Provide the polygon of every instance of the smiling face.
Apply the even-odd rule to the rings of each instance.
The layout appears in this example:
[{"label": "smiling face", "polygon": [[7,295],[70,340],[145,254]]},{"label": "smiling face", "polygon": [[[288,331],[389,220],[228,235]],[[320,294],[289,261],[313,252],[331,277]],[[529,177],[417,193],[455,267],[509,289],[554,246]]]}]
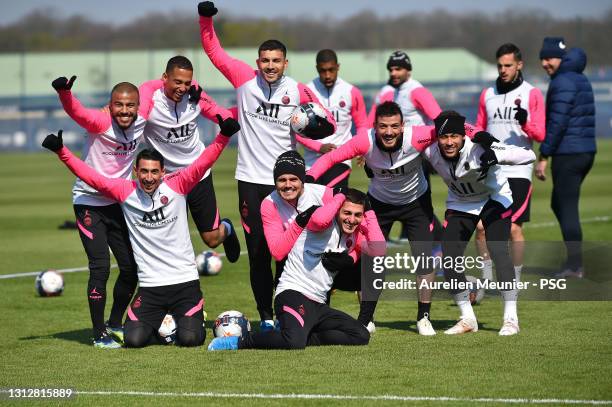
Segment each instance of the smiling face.
[{"label": "smiling face", "polygon": [[142,189],[147,193],[151,194],[158,188],[165,173],[165,169],[161,165],[160,161],[141,158],[134,168],[135,172]]},{"label": "smiling face", "polygon": [[364,206],[361,204],[357,204],[346,200],[340,209],[337,215],[337,223],[341,226],[343,233],[350,234],[354,233],[358,226],[362,223],[364,214]]},{"label": "smiling face", "polygon": [[191,86],[193,71],[181,68],[175,67],[169,72],[166,72],[161,76],[164,84],[164,92],[166,96],[175,102],[180,102]]},{"label": "smiling face", "polygon": [[282,51],[280,50],[260,50],[259,57],[256,62],[259,69],[262,73],[264,79],[269,83],[273,83],[279,80],[283,76],[284,72],[288,65],[288,61]]},{"label": "smiling face", "polygon": [[561,58],[543,58],[541,61],[541,65],[545,72],[550,76],[554,75],[559,68],[560,65],[562,60]]},{"label": "smiling face", "polygon": [[403,123],[400,115],[397,114],[392,116],[380,116],[376,117],[375,128],[377,141],[387,149],[394,149],[403,131]]},{"label": "smiling face", "polygon": [[281,198],[286,201],[294,205],[297,205],[297,200],[301,195],[303,191],[303,183],[297,175],[291,174],[283,174],[276,178],[275,185],[276,189]]},{"label": "smiling face", "polygon": [[447,158],[454,158],[458,156],[463,146],[464,142],[464,136],[460,134],[452,133],[448,133],[438,137],[438,144],[440,152]]},{"label": "smiling face", "polygon": [[405,68],[396,66],[392,66],[388,69],[389,75],[389,84],[395,87],[398,87],[409,79],[411,71]]},{"label": "smiling face", "polygon": [[112,93],[109,107],[111,115],[120,128],[125,129],[129,128],[136,119],[137,117],[139,105],[139,94],[135,91],[116,91]]},{"label": "smiling face", "polygon": [[514,81],[517,77],[519,73],[523,66],[523,61],[517,61],[513,53],[509,53],[501,56],[497,61],[497,66],[499,77],[503,83],[510,83]]}]

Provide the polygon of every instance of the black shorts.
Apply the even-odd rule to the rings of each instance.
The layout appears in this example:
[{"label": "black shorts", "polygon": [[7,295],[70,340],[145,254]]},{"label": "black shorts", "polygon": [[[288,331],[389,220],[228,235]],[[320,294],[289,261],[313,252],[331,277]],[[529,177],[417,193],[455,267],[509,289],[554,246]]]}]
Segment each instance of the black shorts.
[{"label": "black shorts", "polygon": [[411,224],[416,232],[411,235],[409,240],[432,240],[431,234],[433,233],[433,220],[434,216],[430,192],[428,191],[412,202],[404,205],[392,205],[378,200],[368,194],[372,207],[376,215],[378,222],[385,237],[387,239],[392,226],[393,222],[397,221]]},{"label": "black shorts", "polygon": [[208,232],[219,228],[219,215],[213,183],[212,171],[209,176],[200,181],[187,195],[187,203],[193,219],[199,232]]},{"label": "black shorts", "polygon": [[190,316],[204,321],[203,312],[204,303],[199,280],[194,280],[188,282],[164,286],[154,287],[140,287],[128,309],[127,320],[134,321],[140,321],[152,327],[157,331],[160,326],[162,321],[166,314],[172,314],[176,322],[183,316]]},{"label": "black shorts", "polygon": [[512,211],[512,222],[519,225],[530,220],[530,205],[532,190],[532,184],[530,180],[522,178],[508,178],[509,185],[512,192],[513,203],[511,207]]}]

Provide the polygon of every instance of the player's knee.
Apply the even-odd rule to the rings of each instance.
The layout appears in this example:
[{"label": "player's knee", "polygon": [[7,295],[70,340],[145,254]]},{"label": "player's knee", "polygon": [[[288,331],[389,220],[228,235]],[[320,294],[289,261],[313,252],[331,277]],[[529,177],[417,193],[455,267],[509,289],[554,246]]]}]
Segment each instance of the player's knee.
[{"label": "player's knee", "polygon": [[519,224],[512,223],[511,228],[511,237],[513,241],[523,241],[524,239],[523,235],[522,228]]},{"label": "player's knee", "polygon": [[124,326],[124,342],[126,347],[133,348],[140,348],[146,346],[149,342],[152,331],[153,331],[151,327],[140,321],[127,321]]},{"label": "player's knee", "polygon": [[177,324],[177,344],[180,346],[189,347],[200,346],[204,343],[206,334],[203,321],[197,318],[184,316],[185,317],[180,318]]}]

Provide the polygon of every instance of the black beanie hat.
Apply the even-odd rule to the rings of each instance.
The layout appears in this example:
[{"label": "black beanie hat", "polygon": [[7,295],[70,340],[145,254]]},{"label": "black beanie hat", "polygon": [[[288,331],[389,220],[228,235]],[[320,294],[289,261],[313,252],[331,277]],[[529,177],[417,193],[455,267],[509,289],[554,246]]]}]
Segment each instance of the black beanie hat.
[{"label": "black beanie hat", "polygon": [[540,59],[549,58],[561,58],[565,55],[566,51],[566,46],[563,37],[545,37],[543,41],[542,47],[539,55]]},{"label": "black beanie hat", "polygon": [[412,67],[410,59],[406,53],[399,50],[392,53],[389,58],[387,64],[388,71],[393,66],[407,69],[407,70],[411,71]]},{"label": "black beanie hat", "polygon": [[273,173],[275,183],[278,177],[284,174],[289,174],[296,175],[303,183],[305,178],[306,172],[305,166],[305,162],[302,156],[296,151],[291,150],[283,153],[278,157],[274,166]]},{"label": "black beanie hat", "polygon": [[434,119],[436,137],[446,134],[456,134],[465,135],[465,117],[458,114],[446,114],[444,112]]}]

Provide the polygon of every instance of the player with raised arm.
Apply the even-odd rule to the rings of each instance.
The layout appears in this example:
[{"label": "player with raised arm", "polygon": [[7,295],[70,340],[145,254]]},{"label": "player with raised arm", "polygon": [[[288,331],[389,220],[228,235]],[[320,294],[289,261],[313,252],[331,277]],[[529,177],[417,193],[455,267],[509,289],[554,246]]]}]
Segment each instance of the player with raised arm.
[{"label": "player with raised arm", "polygon": [[201,346],[205,338],[202,293],[189,231],[186,207],[187,196],[217,159],[231,136],[239,130],[239,124],[232,118],[225,120],[218,116],[221,132],[192,165],[166,176],[163,157],[157,151],[146,149],[137,154],[135,168],[137,181],[120,178],[110,178],[101,174],[74,156],[70,150],[63,145],[61,131],[57,135],[48,135],[43,142],[43,146],[56,153],[69,169],[84,182],[108,198],[120,204],[126,221],[138,271],[139,289],[128,311],[125,327],[125,345],[129,347],[145,347],[155,335],[165,315],[170,313],[177,322],[177,344],[183,346]]},{"label": "player with raised arm", "polygon": [[[378,106],[376,112],[375,127],[365,134],[357,135],[342,146],[322,156],[307,173],[315,180],[336,163],[362,155],[371,173],[368,194],[384,235],[387,240],[394,221],[399,221],[407,225],[413,256],[430,255],[432,251],[433,233],[433,211],[430,192],[422,167],[421,153],[427,146],[435,141],[434,126],[412,126],[404,122],[402,111],[397,103],[388,101]],[[434,335],[435,332],[430,322],[431,300],[431,289],[419,289],[417,320],[417,328],[421,335]],[[417,283],[419,287],[424,279],[430,282],[434,281],[434,273],[432,267],[422,267],[417,270]]]},{"label": "player with raised arm", "polygon": [[[296,148],[296,139],[290,128],[290,119],[295,107],[307,102],[318,102],[317,98],[308,87],[283,74],[288,64],[285,47],[279,40],[266,40],[258,48],[257,71],[243,61],[230,57],[222,48],[213,26],[213,16],[219,12],[211,1],[199,2],[198,9],[202,47],[212,63],[230,82],[236,90],[237,100],[237,118],[242,128],[238,136],[238,153],[235,177],[238,181],[239,209],[248,249],[251,285],[261,320],[261,329],[273,329],[273,312],[272,308],[273,280],[271,265],[271,256],[264,237],[260,211],[261,202],[274,190],[273,167],[277,157],[284,152]],[[327,111],[327,118],[316,117],[316,126],[309,128],[307,136],[321,138],[335,133],[335,121]]]},{"label": "player with raised arm", "polygon": [[[87,255],[90,273],[87,288],[87,295],[93,330],[94,346],[100,348],[119,348],[123,340],[122,322],[124,313],[131,300],[137,284],[137,271],[124,218],[119,205],[77,178],[72,190],[74,211],[81,241]],[[139,144],[142,140],[146,119],[138,115],[139,103],[139,91],[132,83],[122,82],[114,86],[111,92],[108,112],[85,108],[71,91],[77,76],[72,76],[70,80],[65,77],[56,78],[52,83],[67,114],[78,124],[87,131],[87,138],[82,151],[82,160],[104,176],[111,178],[130,179],[133,160]],[[109,319],[105,326],[104,314],[107,296],[106,284],[110,275],[110,263],[109,246],[117,261],[119,272],[113,291],[113,303]]]},{"label": "player with raised arm", "polygon": [[[319,140],[313,140],[305,137],[297,136],[299,141],[305,146],[304,156],[307,170],[311,167],[319,156],[340,146],[351,139],[351,126],[354,122],[356,134],[366,133],[368,129],[365,104],[360,90],[355,86],[347,82],[338,76],[340,66],[335,52],[330,49],[323,49],[316,54],[316,68],[319,76],[312,81],[308,85],[322,103],[334,116],[337,126],[336,132],[332,135]],[[323,175],[317,179],[317,183],[332,187],[337,186],[348,187],[348,182],[351,171],[351,160],[336,164]]]},{"label": "player with raised arm", "polygon": [[331,308],[326,304],[327,294],[331,288],[336,272],[329,262],[336,263],[337,255],[350,257],[352,264],[359,259],[362,251],[371,256],[385,256],[384,240],[373,211],[366,209],[367,196],[358,190],[349,189],[346,195],[340,193],[336,195],[327,203],[313,211],[308,219],[302,219],[299,214],[295,221],[304,229],[297,235],[291,233],[291,239],[284,242],[283,246],[290,249],[275,295],[275,310],[279,323],[280,330],[245,334],[241,337],[234,336],[215,338],[209,345],[208,350],[263,349],[302,349],[308,346],[333,345],[366,345],[369,341],[370,336],[363,324],[345,313]]},{"label": "player with raised arm", "polygon": [[[169,60],[161,80],[154,80],[143,83],[140,87],[141,110],[148,118],[144,133],[147,143],[164,157],[166,172],[171,173],[186,167],[196,160],[206,148],[201,140],[197,122],[199,115],[217,123],[216,115],[220,115],[224,120],[231,116],[230,111],[217,105],[214,100],[203,91],[193,78],[193,67],[189,59],[183,56],[175,56]],[[187,198],[188,206],[195,224],[204,242],[212,249],[223,243],[228,262],[236,262],[240,255],[240,246],[234,226],[228,218],[220,219],[213,183],[212,171],[207,171],[200,182],[189,194]]]},{"label": "player with raised arm", "polygon": [[[301,233],[316,208],[331,201],[334,195],[334,190],[337,194],[342,190],[346,192],[346,188],[337,187],[333,190],[326,186],[310,183],[304,183],[306,172],[304,160],[297,151],[288,151],[280,155],[274,166],[275,190],[261,203],[261,213],[264,232],[268,246],[273,258],[278,261],[283,261],[292,249],[295,237]],[[361,291],[361,271],[359,262],[355,263],[350,259],[350,264],[340,270],[328,270],[338,272],[334,279],[334,286],[344,290]],[[374,325],[372,321],[376,303],[369,301],[361,301],[358,319],[372,334]],[[349,260],[349,256],[339,253],[334,256],[340,256],[340,260]]]},{"label": "player with raised arm", "polygon": [[[462,289],[461,285],[466,283],[466,276],[458,267],[461,258],[478,222],[482,221],[485,231],[488,249],[496,269],[498,282],[505,284],[515,282],[515,275],[510,256],[508,244],[510,233],[512,210],[512,194],[507,180],[500,167],[502,165],[524,165],[535,161],[535,154],[531,150],[502,144],[488,133],[483,131],[476,133],[471,141],[466,135],[465,118],[454,111],[444,111],[435,121],[435,127],[437,142],[426,148],[423,154],[448,186],[447,208],[442,239],[442,248],[445,261],[444,271],[446,280],[455,286],[450,290],[461,313],[460,320],[444,333],[452,335],[478,331],[478,323],[469,299],[469,289]],[[517,299],[518,293],[516,287],[504,287],[501,292],[504,303],[503,324],[498,334],[503,336],[514,335],[519,332],[517,309]],[[452,259],[454,267],[446,267],[446,258]]]},{"label": "player with raised arm", "polygon": [[[501,45],[496,52],[497,66],[499,75],[494,85],[483,90],[480,97],[477,119],[476,125],[485,130],[504,144],[532,149],[533,141],[542,142],[545,136],[545,105],[541,91],[523,79],[522,72],[523,63],[520,49],[514,44],[509,43]],[[511,238],[512,244],[511,249],[515,272],[518,279],[523,266],[524,238],[522,228],[523,222],[529,222],[532,187],[531,178],[533,170],[533,163],[523,165],[500,166],[502,172],[507,178],[513,197],[512,212]],[[492,263],[486,251],[485,235],[482,221],[478,223],[476,238],[480,254],[485,256],[483,279],[492,280]]]}]

